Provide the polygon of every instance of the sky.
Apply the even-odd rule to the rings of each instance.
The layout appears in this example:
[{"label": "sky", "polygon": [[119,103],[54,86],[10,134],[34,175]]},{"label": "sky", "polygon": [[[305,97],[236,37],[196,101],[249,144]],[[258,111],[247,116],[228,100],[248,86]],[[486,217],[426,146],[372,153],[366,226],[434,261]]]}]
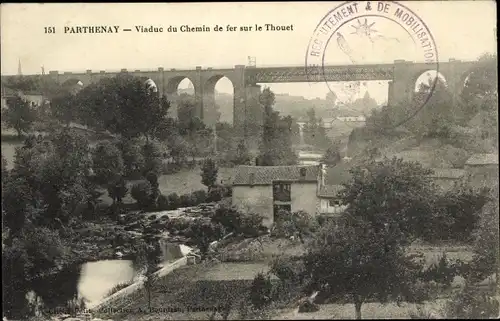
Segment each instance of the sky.
[{"label": "sky", "polygon": [[[116,71],[125,68],[132,70],[155,70],[159,67],[182,69],[193,69],[197,66],[230,68],[238,64],[248,64],[248,56],[255,57],[257,66],[304,66],[307,48],[317,25],[329,11],[341,5],[341,2],[286,2],[270,3],[124,3],[5,4],[1,4],[1,74],[17,74],[19,60],[24,74],[40,74],[43,65],[46,72],[50,70],[81,72],[88,69]],[[496,7],[494,1],[405,1],[404,4],[423,20],[434,37],[440,61],[447,61],[451,58],[463,60],[476,60],[483,52],[496,52],[496,42],[494,32],[496,25]],[[362,43],[356,43],[357,54],[365,55],[363,62],[390,62],[403,56],[411,58],[415,50],[415,45],[401,27],[395,26],[394,22],[368,18],[379,34],[387,38],[399,38],[397,42],[368,47]],[[347,100],[357,95],[362,96],[367,89],[379,103],[387,99],[387,84],[383,82],[367,82],[353,89],[352,84],[340,83],[331,84],[330,88],[338,94],[340,100]],[[287,93],[308,98],[324,97],[331,89],[324,83],[269,84],[274,93]],[[64,34],[64,28],[76,26],[119,26],[133,31],[113,34]],[[254,26],[259,25],[294,26],[292,31],[227,31],[227,26]],[[353,64],[349,57],[334,46],[329,46],[325,51],[325,61],[332,64]],[[181,25],[214,27],[218,24],[224,31],[198,32],[180,32]],[[232,83],[223,77],[216,86],[216,91],[232,93]],[[140,33],[135,31],[136,26],[163,27],[164,33]],[[352,47],[357,38],[351,34],[352,27],[347,24],[340,29]],[[166,32],[169,26],[178,27],[178,33]],[[44,33],[46,27],[55,27],[56,33]],[[189,84],[185,80],[179,87],[184,88]]]}]

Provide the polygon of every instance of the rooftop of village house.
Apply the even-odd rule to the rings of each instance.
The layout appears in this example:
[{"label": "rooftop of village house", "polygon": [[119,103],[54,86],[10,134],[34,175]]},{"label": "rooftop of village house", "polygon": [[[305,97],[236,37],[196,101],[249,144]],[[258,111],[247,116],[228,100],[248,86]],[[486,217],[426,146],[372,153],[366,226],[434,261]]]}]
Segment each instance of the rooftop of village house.
[{"label": "rooftop of village house", "polygon": [[245,165],[243,166],[238,166],[236,169],[235,177],[233,181],[233,185],[270,185],[275,181],[284,181],[317,182],[317,179],[319,171],[319,166],[315,165],[306,165],[298,166],[300,165],[282,166],[249,166]]}]

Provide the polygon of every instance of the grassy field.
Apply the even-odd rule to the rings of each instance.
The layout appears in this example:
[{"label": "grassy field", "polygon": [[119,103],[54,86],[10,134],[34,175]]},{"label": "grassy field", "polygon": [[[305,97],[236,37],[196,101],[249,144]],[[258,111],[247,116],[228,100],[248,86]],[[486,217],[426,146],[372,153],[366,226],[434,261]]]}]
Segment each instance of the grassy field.
[{"label": "grassy field", "polygon": [[[446,300],[439,299],[438,300],[420,305],[416,304],[403,303],[399,306],[395,304],[366,303],[362,305],[361,312],[363,319],[410,319],[410,313],[420,307],[422,307],[426,310],[433,310],[440,311],[445,301]],[[286,320],[299,320],[330,319],[355,319],[355,313],[354,304],[325,304],[320,306],[320,310],[316,312],[306,313],[298,313],[298,308],[283,312],[274,317],[273,319]]]},{"label": "grassy field", "polygon": [[[246,302],[251,279],[255,274],[268,269],[264,263],[203,263],[195,266],[185,266],[178,269],[156,282],[152,291],[151,311],[149,310],[145,291],[139,291],[112,304],[112,307],[103,308],[99,314],[94,317],[141,321],[190,319],[197,320],[207,320],[210,316],[210,311],[195,311],[201,307],[219,306],[227,301],[235,302],[228,319],[233,320],[241,319],[238,310],[239,302]],[[277,308],[267,312],[264,318],[269,319],[297,320],[304,319],[355,319],[354,304],[320,304],[320,311],[309,313],[298,313],[298,307],[293,304],[286,308]],[[399,305],[394,304],[366,303],[362,305],[362,318],[367,319],[393,319],[400,318],[407,319],[420,307],[427,311],[441,311],[445,300],[439,299],[422,305],[406,303]],[[169,312],[173,308],[185,309],[181,312]],[[220,314],[213,319],[222,319]]]}]

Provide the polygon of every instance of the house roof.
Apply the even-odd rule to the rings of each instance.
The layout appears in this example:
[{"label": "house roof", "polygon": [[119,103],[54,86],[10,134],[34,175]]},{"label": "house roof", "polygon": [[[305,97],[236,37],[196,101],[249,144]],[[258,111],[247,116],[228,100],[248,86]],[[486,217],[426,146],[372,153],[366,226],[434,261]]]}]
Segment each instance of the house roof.
[{"label": "house roof", "polygon": [[329,165],[326,169],[325,177],[325,181],[324,184],[327,185],[341,185],[341,184],[346,182],[351,179],[351,175],[349,171],[351,167],[352,166],[347,163],[340,163],[335,166],[331,167]]},{"label": "house roof", "polygon": [[485,165],[498,164],[499,162],[498,157],[499,157],[497,153],[493,153],[489,154],[476,154],[472,156],[467,160],[465,164],[468,165]]},{"label": "house roof", "polygon": [[319,189],[318,196],[320,197],[327,198],[331,198],[337,196],[338,192],[344,188],[342,185],[323,185],[325,186],[321,186],[320,191]]},{"label": "house roof", "polygon": [[[271,185],[275,181],[292,181],[313,182],[317,182],[319,166],[315,165],[295,165],[291,166],[237,166],[233,185]],[[301,179],[300,170],[301,168],[305,168],[305,177]],[[253,183],[251,181],[253,175]]]},{"label": "house roof", "polygon": [[462,177],[466,174],[466,171],[461,169],[447,168],[432,168],[432,169],[434,173],[429,175],[430,177],[435,178],[443,178],[458,179]]}]

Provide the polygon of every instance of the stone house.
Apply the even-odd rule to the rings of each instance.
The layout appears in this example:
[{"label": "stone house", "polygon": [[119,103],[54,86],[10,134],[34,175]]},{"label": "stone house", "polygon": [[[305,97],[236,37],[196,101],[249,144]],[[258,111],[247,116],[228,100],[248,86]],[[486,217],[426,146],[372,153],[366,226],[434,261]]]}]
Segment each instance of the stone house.
[{"label": "stone house", "polygon": [[[268,227],[272,225],[279,210],[284,209],[291,212],[304,211],[312,215],[337,215],[346,209],[347,205],[341,203],[337,196],[343,187],[342,184],[350,179],[350,164],[343,162],[335,166],[317,165],[265,166],[238,166],[233,183],[232,204],[241,211],[257,213],[264,217],[264,225]],[[449,191],[459,181],[467,182],[474,187],[491,186],[496,182],[498,185],[498,154],[479,154],[471,157],[467,162],[464,169],[448,168],[432,168],[433,172],[430,176],[443,191]]]},{"label": "stone house", "polygon": [[[341,187],[339,177],[344,176],[339,174],[347,169],[342,166],[335,166],[333,172],[322,165],[294,165],[292,166],[238,166],[233,182],[232,199],[232,204],[240,210],[261,214],[264,218],[263,224],[268,227],[272,225],[279,210],[283,209],[291,212],[304,211],[311,215],[340,213],[345,207],[339,203],[335,196]],[[326,185],[332,180],[336,181],[337,185]]]}]

